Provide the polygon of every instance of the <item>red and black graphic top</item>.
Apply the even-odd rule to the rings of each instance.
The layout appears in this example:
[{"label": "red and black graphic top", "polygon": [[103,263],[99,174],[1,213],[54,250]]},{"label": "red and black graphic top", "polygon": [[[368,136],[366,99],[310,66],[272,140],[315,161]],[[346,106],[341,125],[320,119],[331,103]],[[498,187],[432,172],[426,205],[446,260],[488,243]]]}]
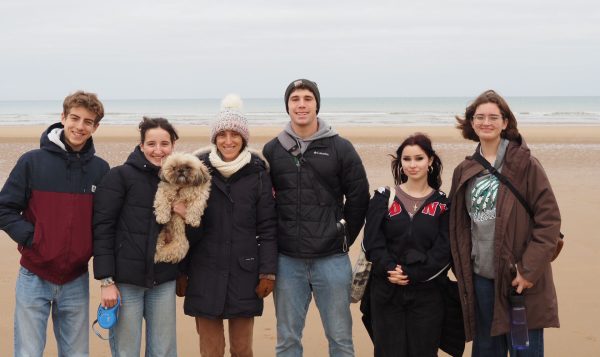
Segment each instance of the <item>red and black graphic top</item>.
[{"label": "red and black graphic top", "polygon": [[388,209],[388,199],[391,192],[387,189],[382,192],[377,190],[370,202],[365,228],[364,245],[367,252],[367,257],[373,264],[375,274],[387,276],[387,271],[393,270],[396,265],[400,265],[405,273],[409,276],[410,284],[417,284],[428,280],[434,277],[450,264],[450,249],[448,235],[448,220],[449,200],[443,192],[435,192],[424,202],[415,215],[411,217],[406,209],[397,197]]}]

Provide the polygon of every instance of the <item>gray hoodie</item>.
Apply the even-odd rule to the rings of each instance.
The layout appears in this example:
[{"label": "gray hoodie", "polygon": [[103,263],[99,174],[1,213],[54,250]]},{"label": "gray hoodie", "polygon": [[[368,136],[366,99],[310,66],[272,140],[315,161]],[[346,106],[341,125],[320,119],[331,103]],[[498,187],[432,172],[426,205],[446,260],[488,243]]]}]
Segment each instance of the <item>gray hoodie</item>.
[{"label": "gray hoodie", "polygon": [[[472,247],[471,256],[473,263],[473,269],[475,273],[489,279],[494,279],[495,275],[494,263],[494,245],[496,214],[496,202],[499,184],[499,180],[493,175],[486,170],[469,181],[465,195],[465,201],[471,220],[471,229]],[[509,141],[506,139],[502,139],[499,146],[494,164],[494,168],[501,172],[504,158]]]},{"label": "gray hoodie", "polygon": [[285,133],[286,132],[296,139],[300,144],[301,153],[304,154],[304,153],[312,141],[333,136],[338,135],[334,128],[327,124],[323,119],[317,118],[318,122],[318,127],[317,132],[308,138],[304,139],[298,136],[293,130],[290,122],[289,121],[284,129]]}]

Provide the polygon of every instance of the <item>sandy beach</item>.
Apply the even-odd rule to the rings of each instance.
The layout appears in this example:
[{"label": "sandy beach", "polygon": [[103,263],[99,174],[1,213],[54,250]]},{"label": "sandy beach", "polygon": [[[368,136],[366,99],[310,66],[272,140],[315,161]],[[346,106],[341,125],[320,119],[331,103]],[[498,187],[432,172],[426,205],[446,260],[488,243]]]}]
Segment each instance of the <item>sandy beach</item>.
[{"label": "sandy beach", "polygon": [[[546,356],[597,356],[600,349],[600,331],[596,325],[600,318],[600,287],[593,285],[600,271],[600,245],[594,223],[594,212],[600,211],[600,187],[594,183],[600,175],[600,126],[525,126],[520,129],[534,156],[538,158],[546,169],[559,203],[563,220],[562,232],[566,234],[565,247],[559,258],[552,265],[558,295],[561,329],[547,329],[545,333]],[[458,131],[448,126],[412,127],[402,126],[382,127],[347,127],[335,128],[344,136],[353,142],[364,162],[369,178],[371,192],[381,185],[390,185],[392,181],[389,167],[390,156],[404,137],[416,131],[426,132],[430,135],[444,165],[442,190],[448,192],[453,169],[463,158],[474,150],[475,143],[462,139]],[[20,257],[15,244],[4,232],[0,232],[0,339],[1,356],[13,355],[13,332],[14,292]],[[40,126],[0,127],[0,185],[4,182],[19,156],[24,152],[39,147],[39,136],[45,128]],[[94,136],[97,154],[114,166],[123,162],[138,140],[138,134],[134,126],[101,125]],[[276,338],[275,317],[272,296],[265,300],[264,315],[255,320],[254,339],[255,356],[273,356]],[[315,304],[311,303],[303,339],[305,356],[327,356],[327,344]],[[179,356],[198,356],[198,340],[193,319],[183,314],[183,299],[178,298],[177,334]],[[190,151],[208,144],[208,129],[203,126],[178,126],[181,139],[176,146],[177,151]],[[361,323],[358,305],[352,304],[356,356],[372,356],[372,344]],[[259,149],[280,131],[280,127],[251,127],[251,147]],[[108,342],[100,340],[90,331],[90,356],[110,356]],[[90,283],[90,318],[93,322],[99,301],[99,283],[92,279]],[[46,356],[56,356],[56,345],[50,322],[48,330]],[[353,262],[358,250],[358,244],[354,244],[350,253]],[[470,355],[470,344],[464,355]]]}]

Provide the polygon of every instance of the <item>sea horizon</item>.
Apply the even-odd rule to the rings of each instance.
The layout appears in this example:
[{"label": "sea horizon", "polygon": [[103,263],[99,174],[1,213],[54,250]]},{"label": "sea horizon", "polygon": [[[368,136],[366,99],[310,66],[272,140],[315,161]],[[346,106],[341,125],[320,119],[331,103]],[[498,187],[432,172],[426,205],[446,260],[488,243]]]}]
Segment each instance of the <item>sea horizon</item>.
[{"label": "sea horizon", "polygon": [[[451,125],[455,123],[455,116],[463,116],[465,108],[474,98],[467,97],[322,97],[319,117],[334,125],[364,126],[369,125],[422,125],[426,126]],[[208,125],[220,109],[220,98],[188,98],[186,99],[103,99],[105,110],[105,116],[102,121],[103,125],[124,125],[137,124],[143,116],[164,117],[180,125]],[[583,125],[600,125],[600,96],[515,96],[506,98],[516,116],[520,124]],[[0,100],[0,126],[37,125],[47,125],[59,120],[62,107],[62,100]],[[248,118],[250,126],[281,125],[288,121],[283,98],[244,98],[244,106],[242,110]]]}]

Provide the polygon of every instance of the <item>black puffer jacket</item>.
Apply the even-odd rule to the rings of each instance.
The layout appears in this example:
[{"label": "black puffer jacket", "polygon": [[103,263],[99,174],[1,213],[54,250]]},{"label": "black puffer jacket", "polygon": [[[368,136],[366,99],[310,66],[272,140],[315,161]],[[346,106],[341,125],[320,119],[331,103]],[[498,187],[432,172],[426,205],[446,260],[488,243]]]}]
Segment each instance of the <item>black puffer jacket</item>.
[{"label": "black puffer jacket", "polygon": [[211,171],[212,179],[210,197],[199,228],[188,228],[187,233],[191,246],[188,256],[182,264],[183,269],[188,276],[189,282],[184,303],[184,311],[186,315],[226,319],[238,317],[249,317],[262,315],[263,301],[256,295],[255,290],[259,280],[259,274],[275,274],[277,269],[276,214],[271,182],[263,161],[253,154],[250,162],[226,180],[211,164],[206,153],[200,153],[199,156]]},{"label": "black puffer jacket", "polygon": [[[361,160],[351,143],[338,135],[312,141],[299,160],[286,151],[276,138],[266,144],[263,151],[271,167],[271,176],[276,194],[278,218],[278,245],[280,253],[299,258],[311,258],[327,256],[347,251],[356,238],[364,223],[369,197],[367,177]],[[335,225],[343,217],[348,224],[346,237]],[[330,188],[325,187],[313,170],[313,167]],[[331,189],[335,190],[335,197],[330,193]]]},{"label": "black puffer jacket", "polygon": [[130,155],[124,165],[112,168],[102,181],[97,190],[94,202],[93,226],[94,230],[93,255],[94,274],[96,279],[112,276],[117,283],[126,283],[148,288],[175,279],[177,275],[177,264],[154,263],[157,238],[161,228],[154,215],[153,203],[159,180],[158,174],[159,168],[148,161],[137,145],[135,149]]}]

